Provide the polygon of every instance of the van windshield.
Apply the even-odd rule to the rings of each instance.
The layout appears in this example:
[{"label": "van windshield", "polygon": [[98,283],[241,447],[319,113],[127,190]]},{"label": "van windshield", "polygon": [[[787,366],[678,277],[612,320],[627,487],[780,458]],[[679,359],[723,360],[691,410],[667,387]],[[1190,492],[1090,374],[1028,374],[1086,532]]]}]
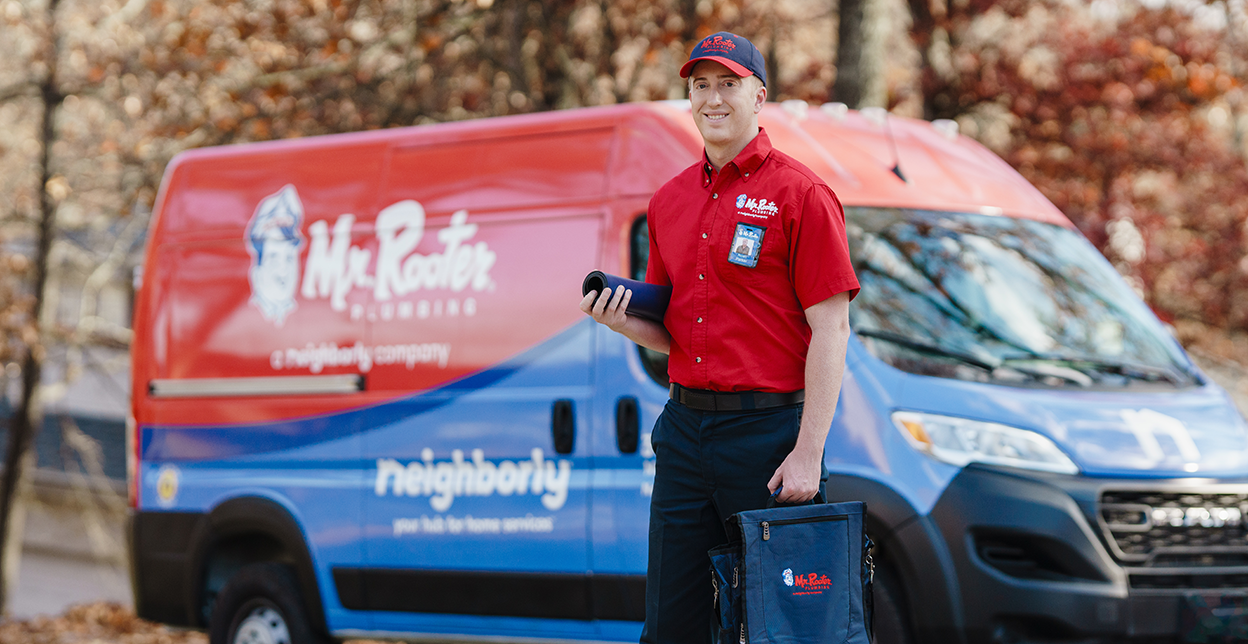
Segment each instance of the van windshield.
[{"label": "van windshield", "polygon": [[1198,384],[1175,340],[1097,250],[1079,232],[1056,225],[1000,216],[898,209],[851,207],[845,209],[850,250],[862,289],[850,307],[851,325],[871,353],[896,368],[916,374],[1026,386],[1115,388],[1142,385],[1182,387]]}]

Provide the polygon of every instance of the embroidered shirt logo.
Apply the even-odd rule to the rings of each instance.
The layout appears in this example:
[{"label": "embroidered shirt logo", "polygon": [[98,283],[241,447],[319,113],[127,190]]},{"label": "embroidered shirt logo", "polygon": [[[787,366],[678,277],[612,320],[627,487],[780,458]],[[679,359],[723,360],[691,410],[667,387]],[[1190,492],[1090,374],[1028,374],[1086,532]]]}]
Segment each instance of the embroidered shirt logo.
[{"label": "embroidered shirt logo", "polygon": [[791,568],[787,568],[782,573],[784,582],[786,586],[793,586],[795,582],[794,575]]},{"label": "embroidered shirt logo", "polygon": [[755,218],[765,219],[778,213],[778,205],[773,201],[769,201],[764,198],[749,198],[744,194],[738,196],[736,203],[739,215]]}]

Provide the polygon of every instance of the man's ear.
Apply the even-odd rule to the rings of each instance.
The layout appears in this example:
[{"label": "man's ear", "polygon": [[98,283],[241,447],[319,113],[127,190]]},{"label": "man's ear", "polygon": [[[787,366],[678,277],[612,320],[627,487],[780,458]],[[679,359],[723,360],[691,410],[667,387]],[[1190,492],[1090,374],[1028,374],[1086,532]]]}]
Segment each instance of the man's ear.
[{"label": "man's ear", "polygon": [[754,108],[754,113],[759,114],[762,108],[765,103],[767,94],[767,87],[760,82],[756,80],[758,87],[756,94]]}]

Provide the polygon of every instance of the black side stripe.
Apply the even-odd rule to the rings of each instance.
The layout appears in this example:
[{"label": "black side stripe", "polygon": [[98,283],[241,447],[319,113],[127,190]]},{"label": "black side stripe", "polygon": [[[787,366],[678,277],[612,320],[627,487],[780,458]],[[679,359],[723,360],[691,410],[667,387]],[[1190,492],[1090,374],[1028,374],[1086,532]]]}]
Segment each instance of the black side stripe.
[{"label": "black side stripe", "polygon": [[644,621],[645,579],[644,575],[614,575],[457,571],[334,567],[332,572],[340,602],[347,609],[364,610],[587,620],[591,619],[634,621]]}]

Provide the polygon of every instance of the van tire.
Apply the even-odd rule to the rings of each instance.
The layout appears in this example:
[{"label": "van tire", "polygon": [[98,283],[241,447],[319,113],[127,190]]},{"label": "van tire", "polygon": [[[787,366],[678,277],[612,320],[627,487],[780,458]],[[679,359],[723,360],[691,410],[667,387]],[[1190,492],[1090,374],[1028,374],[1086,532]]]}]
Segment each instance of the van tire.
[{"label": "van tire", "polygon": [[286,565],[275,563],[258,563],[245,566],[230,577],[217,597],[209,623],[210,644],[321,644],[327,640],[319,635],[312,626],[304,606],[293,571]]},{"label": "van tire", "polygon": [[872,644],[913,644],[914,640],[903,591],[895,576],[885,568],[879,567],[876,572],[873,585],[874,608],[873,623],[873,637]]}]

